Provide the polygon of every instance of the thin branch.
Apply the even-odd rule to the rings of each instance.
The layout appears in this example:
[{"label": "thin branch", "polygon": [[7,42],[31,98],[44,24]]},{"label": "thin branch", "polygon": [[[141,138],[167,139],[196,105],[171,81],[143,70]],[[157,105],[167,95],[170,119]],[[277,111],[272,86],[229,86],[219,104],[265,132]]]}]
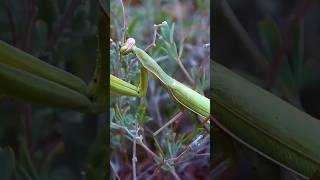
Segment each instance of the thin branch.
[{"label": "thin branch", "polygon": [[121,180],[120,176],[118,174],[115,170],[115,168],[112,162],[110,162],[110,164],[111,168],[114,173],[115,177],[116,175],[117,180]]},{"label": "thin branch", "polygon": [[191,77],[190,75],[182,63],[179,57],[176,57],[176,61],[183,72],[192,86],[194,86],[195,82]]},{"label": "thin branch", "polygon": [[201,153],[199,154],[194,154],[195,157],[201,157],[206,156],[210,156],[210,153]]},{"label": "thin branch", "polygon": [[141,145],[151,156],[153,156],[154,159],[159,159],[159,157],[151,150],[144,144],[142,139],[143,139],[142,135],[139,136],[141,137],[137,138],[137,144]]},{"label": "thin branch", "polygon": [[156,136],[165,128],[180,118],[183,114],[183,112],[179,112],[164,125],[151,135],[153,135],[153,138],[155,142],[156,146],[159,150],[161,155],[164,156],[165,156],[165,155],[161,147],[161,146],[157,140]]},{"label": "thin branch", "polygon": [[209,140],[210,142],[210,135],[208,135],[205,137],[202,136],[204,135],[201,135],[199,136],[186,147],[182,152],[183,153],[181,153],[176,157],[166,160],[166,164],[168,162],[174,162],[174,164],[178,164],[180,159],[188,152],[191,150],[193,153],[195,150],[195,148],[201,147],[199,146],[206,144]]},{"label": "thin branch", "polygon": [[162,126],[163,125],[163,121],[160,111],[160,106],[159,108],[160,101],[160,97],[159,99],[161,91],[162,90],[158,89],[156,91],[156,95],[152,97],[156,97],[153,99],[153,101],[155,105],[155,109],[157,117],[157,121],[158,120],[157,122],[160,123],[158,124]]},{"label": "thin branch", "polygon": [[120,0],[120,2],[122,9],[123,16],[122,19],[122,24],[123,22],[122,27],[123,34],[122,37],[122,43],[125,43],[126,33],[127,29],[126,24],[127,24],[126,22],[126,18],[124,5],[122,0]]},{"label": "thin branch", "polygon": [[173,176],[176,180],[180,180],[180,178],[174,169],[171,169],[170,171]]},{"label": "thin branch", "polygon": [[[195,78],[195,82],[199,81],[201,77],[201,74],[204,73],[205,68],[208,63],[209,63],[209,59],[205,59],[207,60],[203,60],[201,64],[198,72]],[[194,83],[193,88],[194,90],[196,87],[196,83]]]},{"label": "thin branch", "polygon": [[156,167],[155,163],[154,165],[150,166],[145,170],[141,173],[139,175],[137,178],[138,179],[144,179],[141,177],[144,177],[148,172]]},{"label": "thin branch", "polygon": [[[133,140],[133,148],[132,163],[133,179],[134,180],[136,180],[137,179],[136,170],[137,157],[136,156],[136,138],[135,138]],[[140,136],[138,134],[139,129],[138,128],[138,123],[137,118],[134,118],[134,127],[135,131],[134,129],[135,132],[134,132],[135,137],[136,137]]]},{"label": "thin branch", "polygon": [[[156,46],[156,42],[155,44],[157,37],[158,33],[158,29],[165,24],[162,23],[160,24],[154,24],[153,40],[152,40],[151,44],[148,45],[145,49],[146,52],[149,48],[154,47]],[[196,84],[195,83],[192,79],[191,77],[182,63],[179,57],[176,57],[176,61],[181,69],[182,69],[183,72],[192,85]]]},{"label": "thin branch", "polygon": [[126,127],[113,122],[111,122],[111,127],[114,127],[114,129],[124,130],[132,139],[136,138],[136,143],[140,145],[142,147],[155,159],[159,159],[159,157],[143,143],[143,138],[141,134],[139,137],[135,137],[135,135],[131,133],[129,129]]},{"label": "thin branch", "polygon": [[153,37],[151,44],[149,44],[145,49],[146,52],[149,48],[153,47],[156,47],[156,42],[158,31],[158,29],[162,26],[163,26],[162,22],[161,24],[154,24],[154,28]]},{"label": "thin branch", "polygon": [[178,113],[170,120],[164,125],[155,132],[154,135],[155,135],[159,134],[162,130],[174,122],[183,115],[183,112],[180,112]]}]

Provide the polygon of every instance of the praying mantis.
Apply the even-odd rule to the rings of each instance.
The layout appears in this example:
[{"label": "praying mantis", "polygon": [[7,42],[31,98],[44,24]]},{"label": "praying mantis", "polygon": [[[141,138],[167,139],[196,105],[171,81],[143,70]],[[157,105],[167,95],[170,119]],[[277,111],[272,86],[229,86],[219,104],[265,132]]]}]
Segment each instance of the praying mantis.
[{"label": "praying mantis", "polygon": [[124,95],[134,96],[138,97],[146,95],[147,87],[148,76],[148,72],[152,73],[155,76],[159,79],[167,90],[179,104],[195,113],[200,115],[204,117],[210,117],[210,100],[206,97],[202,95],[183,84],[174,79],[164,72],[161,67],[157,64],[155,60],[149,56],[146,52],[136,46],[135,45],[135,40],[130,37],[120,51],[125,54],[131,52],[135,54],[139,60],[142,66],[140,76],[140,83],[139,87],[134,86],[110,74],[110,82],[111,92],[112,92]]}]

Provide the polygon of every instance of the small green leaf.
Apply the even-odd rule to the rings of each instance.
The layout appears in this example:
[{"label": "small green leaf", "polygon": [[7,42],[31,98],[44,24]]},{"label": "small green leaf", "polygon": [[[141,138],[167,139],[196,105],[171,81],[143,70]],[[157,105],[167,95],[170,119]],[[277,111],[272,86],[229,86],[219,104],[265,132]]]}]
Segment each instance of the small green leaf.
[{"label": "small green leaf", "polygon": [[133,32],[135,28],[138,23],[138,18],[133,18],[131,22],[128,26],[128,28],[127,32],[129,35],[130,36],[134,35],[133,34]]},{"label": "small green leaf", "polygon": [[175,59],[178,57],[177,47],[176,46],[175,42],[173,42],[172,45],[174,47],[171,48],[172,50],[173,55]]},{"label": "small green leaf", "polygon": [[163,37],[163,40],[166,41],[170,41],[170,29],[168,24],[167,24],[161,27],[161,33]]},{"label": "small green leaf", "polygon": [[172,23],[171,29],[170,32],[170,43],[174,43],[173,39],[174,31],[175,23]]},{"label": "small green leaf", "polygon": [[181,57],[183,52],[184,46],[184,40],[186,39],[182,39],[180,42],[179,47],[179,51],[178,56],[180,60]]}]

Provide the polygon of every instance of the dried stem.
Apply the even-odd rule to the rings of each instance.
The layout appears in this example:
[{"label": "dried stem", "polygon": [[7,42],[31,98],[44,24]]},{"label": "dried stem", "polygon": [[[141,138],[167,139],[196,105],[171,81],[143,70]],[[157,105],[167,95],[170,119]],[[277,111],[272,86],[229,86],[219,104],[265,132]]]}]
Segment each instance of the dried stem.
[{"label": "dried stem", "polygon": [[116,175],[117,180],[121,180],[120,176],[118,174],[115,170],[115,169],[114,165],[110,162],[110,164],[111,168],[114,173],[115,177]]},{"label": "dried stem", "polygon": [[116,129],[123,130],[133,139],[135,138],[136,139],[136,143],[140,145],[143,148],[155,159],[159,159],[159,157],[149,148],[143,143],[143,138],[141,134],[139,137],[137,137],[133,134],[130,131],[127,127],[123,126],[113,122],[111,122],[111,126],[115,127]]},{"label": "dried stem", "polygon": [[162,26],[162,22],[161,24],[154,24],[154,28],[153,37],[151,44],[149,44],[145,49],[146,52],[149,48],[153,47],[156,47],[156,42],[158,31],[158,29]]},{"label": "dried stem", "polygon": [[159,157],[150,149],[143,143],[142,139],[143,139],[142,135],[141,134],[139,138],[137,138],[137,144],[138,144],[144,148],[151,156],[153,156],[154,159],[159,159]]},{"label": "dried stem", "polygon": [[183,112],[178,112],[175,116],[164,125],[155,132],[154,135],[155,136],[158,134],[165,128],[174,122],[183,115]]},{"label": "dried stem", "polygon": [[[137,179],[136,174],[136,165],[137,161],[136,152],[136,139],[137,138],[133,138],[133,148],[132,163],[133,179],[134,180],[136,180]],[[135,118],[134,127],[135,131],[134,129],[135,132],[134,132],[135,137],[136,137],[140,136],[138,134],[139,129],[138,131],[138,125],[137,118]]]},{"label": "dried stem", "polygon": [[122,27],[122,32],[123,30],[122,39],[122,43],[125,43],[126,37],[126,33],[127,29],[126,24],[127,24],[126,22],[126,18],[124,5],[122,0],[120,0],[120,2],[122,9],[123,16],[122,19],[122,24],[123,22]]},{"label": "dried stem", "polygon": [[176,61],[183,72],[187,78],[190,84],[193,86],[195,85],[195,81],[193,80],[188,72],[182,63],[179,57],[176,57]]},{"label": "dried stem", "polygon": [[174,169],[171,169],[170,171],[172,175],[173,175],[176,180],[180,180],[180,178],[177,173],[176,173]]}]

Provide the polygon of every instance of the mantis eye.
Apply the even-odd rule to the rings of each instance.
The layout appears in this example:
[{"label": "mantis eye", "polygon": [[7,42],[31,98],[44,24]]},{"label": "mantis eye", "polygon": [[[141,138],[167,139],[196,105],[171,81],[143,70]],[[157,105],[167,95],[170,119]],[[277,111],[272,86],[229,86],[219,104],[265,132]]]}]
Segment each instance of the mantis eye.
[{"label": "mantis eye", "polygon": [[135,40],[134,38],[130,38],[128,39],[127,39],[126,43],[121,47],[120,52],[120,53],[124,54],[124,55],[129,53],[131,51],[135,44]]}]

